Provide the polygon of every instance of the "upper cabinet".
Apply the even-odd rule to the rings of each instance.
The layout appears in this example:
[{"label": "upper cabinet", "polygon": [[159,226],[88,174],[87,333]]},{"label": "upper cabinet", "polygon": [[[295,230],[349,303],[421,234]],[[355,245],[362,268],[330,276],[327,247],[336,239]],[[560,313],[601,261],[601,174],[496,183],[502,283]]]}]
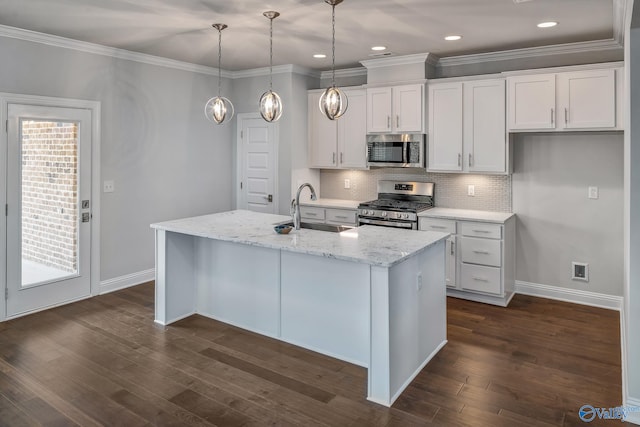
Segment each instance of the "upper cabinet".
[{"label": "upper cabinet", "polygon": [[368,133],[424,133],[424,84],[412,84],[399,86],[370,88],[366,89],[367,101],[367,112],[366,129]]},{"label": "upper cabinet", "polygon": [[620,82],[616,85],[616,70],[612,68],[547,74],[521,75],[508,77],[508,125],[510,131],[534,131],[603,130],[620,129],[621,118],[616,116],[617,102],[616,90],[620,88]]},{"label": "upper cabinet", "polygon": [[348,108],[344,115],[336,120],[329,120],[320,110],[318,104],[323,91],[309,91],[308,96],[309,168],[338,168],[353,169],[366,168],[366,91],[362,89],[342,89],[348,97]]},{"label": "upper cabinet", "polygon": [[434,172],[463,172],[504,174],[508,172],[507,157],[508,146],[507,142],[505,100],[505,79],[488,79],[483,80],[448,83],[429,83],[429,90],[428,163],[427,170]]}]

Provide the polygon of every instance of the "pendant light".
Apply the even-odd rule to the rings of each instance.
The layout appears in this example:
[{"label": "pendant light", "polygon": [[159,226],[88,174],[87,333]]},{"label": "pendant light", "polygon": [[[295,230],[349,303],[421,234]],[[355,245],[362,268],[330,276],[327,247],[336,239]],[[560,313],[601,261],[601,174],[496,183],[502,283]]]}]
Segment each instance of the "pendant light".
[{"label": "pendant light", "polygon": [[277,18],[281,13],[274,11],[268,11],[263,13],[264,16],[270,20],[270,86],[267,92],[263,93],[259,101],[259,110],[262,117],[265,121],[270,122],[276,121],[281,117],[283,109],[281,98],[277,93],[272,90],[273,55],[273,19]]},{"label": "pendant light", "polygon": [[217,29],[219,34],[218,37],[218,96],[210,99],[205,106],[205,116],[211,121],[217,124],[223,124],[228,122],[233,118],[234,112],[234,107],[230,100],[224,97],[220,96],[221,90],[221,34],[222,30],[226,29],[228,25],[222,24],[212,24],[213,28]]},{"label": "pendant light", "polygon": [[346,94],[335,86],[335,6],[343,2],[343,0],[325,0],[326,3],[332,6],[332,85],[324,91],[319,101],[319,105],[320,109],[325,116],[331,120],[339,119],[346,111],[348,106],[348,100]]}]

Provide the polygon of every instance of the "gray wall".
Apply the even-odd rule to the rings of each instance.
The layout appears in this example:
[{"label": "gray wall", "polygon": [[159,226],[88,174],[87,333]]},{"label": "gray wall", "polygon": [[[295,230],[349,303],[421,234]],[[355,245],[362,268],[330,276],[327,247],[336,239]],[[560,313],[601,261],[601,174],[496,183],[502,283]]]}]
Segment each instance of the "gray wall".
[{"label": "gray wall", "polygon": [[[278,212],[282,214],[288,214],[291,197],[292,189],[298,179],[314,181],[313,176],[317,176],[317,172],[309,171],[307,167],[307,89],[318,85],[318,79],[293,73],[281,73],[273,75],[273,90],[279,94],[284,105],[282,117],[277,123],[279,131],[278,167]],[[234,79],[233,84],[233,101],[237,113],[258,113],[258,101],[260,97],[269,87],[269,76],[259,76]],[[236,134],[234,128],[233,139],[233,166],[232,175],[233,185],[237,187],[237,179],[235,142]],[[235,192],[233,192],[233,206],[235,206]]]},{"label": "gray wall", "polygon": [[628,249],[626,272],[628,273],[626,291],[627,361],[626,382],[629,396],[635,399],[637,404],[640,400],[640,345],[640,200],[640,6],[636,3],[634,10],[633,28],[627,38],[627,64],[630,76],[628,80],[630,97],[629,134],[626,143],[627,152],[626,165],[628,169],[628,183],[626,193],[629,202],[626,207],[629,223],[629,227],[627,239]]},{"label": "gray wall", "polygon": [[[7,38],[0,38],[0,57],[4,58],[0,72],[0,91],[5,92],[100,101],[102,109],[101,126],[101,166],[102,180],[111,179],[115,181],[115,193],[101,194],[101,212],[97,213],[101,219],[101,281],[154,268],[154,235],[149,226],[153,222],[226,210],[231,208],[231,189],[228,184],[231,173],[231,125],[217,126],[205,120],[203,109],[208,98],[215,95],[217,88],[215,77]],[[223,92],[229,93],[229,81],[224,81]]]},{"label": "gray wall", "polygon": [[[517,280],[534,283],[620,296],[623,291],[623,133],[572,133],[568,134],[517,134],[513,143],[513,171],[512,180],[513,210],[517,215]],[[588,283],[571,280],[571,261],[585,262],[589,264],[590,275]],[[589,186],[599,186],[599,199],[595,200],[587,198]]]}]

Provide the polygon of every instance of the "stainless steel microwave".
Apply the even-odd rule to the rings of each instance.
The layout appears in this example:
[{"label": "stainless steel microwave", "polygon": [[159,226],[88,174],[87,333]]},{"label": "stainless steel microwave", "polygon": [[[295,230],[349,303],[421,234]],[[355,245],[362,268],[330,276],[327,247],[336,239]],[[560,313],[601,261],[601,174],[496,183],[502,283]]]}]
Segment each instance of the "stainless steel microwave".
[{"label": "stainless steel microwave", "polygon": [[425,167],[425,148],[426,134],[376,134],[367,136],[367,162],[369,167]]}]

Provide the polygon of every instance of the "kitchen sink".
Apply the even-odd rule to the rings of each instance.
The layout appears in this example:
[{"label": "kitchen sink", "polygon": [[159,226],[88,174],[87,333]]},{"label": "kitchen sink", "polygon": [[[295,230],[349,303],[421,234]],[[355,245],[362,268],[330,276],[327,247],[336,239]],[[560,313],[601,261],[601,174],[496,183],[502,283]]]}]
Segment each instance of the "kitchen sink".
[{"label": "kitchen sink", "polygon": [[[355,228],[355,227],[351,226],[315,223],[302,222],[300,227],[306,229],[316,230],[320,231],[331,232],[337,232],[337,233]],[[279,223],[274,225],[287,225],[293,227],[293,222],[289,221],[290,222]]]}]

